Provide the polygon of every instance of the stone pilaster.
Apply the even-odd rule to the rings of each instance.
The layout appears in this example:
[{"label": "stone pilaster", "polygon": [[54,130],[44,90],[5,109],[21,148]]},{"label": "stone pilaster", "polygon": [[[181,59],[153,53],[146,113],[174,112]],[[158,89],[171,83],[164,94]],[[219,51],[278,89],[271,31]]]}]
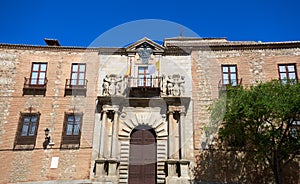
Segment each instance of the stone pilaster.
[{"label": "stone pilaster", "polygon": [[169,109],[168,116],[169,131],[168,138],[168,158],[175,159],[179,159],[179,137],[178,124],[175,119],[174,117],[174,113],[176,113],[171,109]]},{"label": "stone pilaster", "polygon": [[116,159],[117,157],[117,149],[118,151],[117,144],[118,143],[117,140],[118,124],[118,120],[119,116],[118,115],[118,111],[119,107],[115,107],[114,112],[113,124],[112,135],[111,150],[111,157],[112,159]]},{"label": "stone pilaster", "polygon": [[185,159],[186,158],[186,154],[185,143],[186,142],[185,137],[185,129],[184,120],[186,113],[185,114],[185,109],[183,106],[180,112],[179,111],[180,115],[179,125],[180,129],[179,127],[180,133],[180,145],[181,155],[181,159]]},{"label": "stone pilaster", "polygon": [[105,125],[107,120],[107,113],[106,109],[103,109],[102,114],[101,128],[100,141],[100,149],[99,156],[100,158],[104,158],[105,142],[106,135],[105,132],[105,127],[106,129]]},{"label": "stone pilaster", "polygon": [[[186,151],[184,147],[185,141],[185,133],[184,135],[185,129],[184,121],[185,113],[185,107],[183,106],[169,106],[169,132],[169,158],[176,159],[186,158],[185,157],[185,153]],[[176,117],[175,119],[174,115],[175,113],[179,113],[179,117]],[[176,153],[178,154],[173,154]]]}]

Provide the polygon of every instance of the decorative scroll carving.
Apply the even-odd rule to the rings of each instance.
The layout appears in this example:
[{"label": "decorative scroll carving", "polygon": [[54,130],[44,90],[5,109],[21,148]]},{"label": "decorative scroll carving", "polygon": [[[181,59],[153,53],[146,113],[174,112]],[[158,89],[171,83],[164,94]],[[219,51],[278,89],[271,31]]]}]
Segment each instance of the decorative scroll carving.
[{"label": "decorative scroll carving", "polygon": [[122,76],[114,75],[116,74],[112,74],[110,75],[106,75],[104,79],[103,78],[103,83],[102,88],[103,86],[103,92],[102,92],[104,96],[119,95],[123,94],[122,93],[122,83],[123,79]]},{"label": "decorative scroll carving", "polygon": [[179,74],[172,74],[174,75],[164,76],[163,93],[169,96],[180,96],[184,94],[184,82],[185,84],[184,76],[182,76]]},{"label": "decorative scroll carving", "polygon": [[148,64],[149,59],[153,51],[149,46],[147,43],[145,43],[142,45],[143,46],[137,49],[139,56],[141,59],[143,64]]}]

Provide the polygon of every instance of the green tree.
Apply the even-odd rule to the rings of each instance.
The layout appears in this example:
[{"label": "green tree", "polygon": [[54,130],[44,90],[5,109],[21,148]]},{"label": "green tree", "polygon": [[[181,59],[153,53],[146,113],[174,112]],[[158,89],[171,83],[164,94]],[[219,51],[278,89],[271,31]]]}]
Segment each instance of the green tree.
[{"label": "green tree", "polygon": [[[273,173],[274,179],[276,184],[283,184],[283,172],[285,168],[295,157],[299,153],[300,145],[300,132],[299,128],[300,116],[300,84],[289,83],[283,84],[279,81],[275,80],[268,82],[259,84],[250,88],[236,87],[228,87],[226,91],[220,98],[213,107],[212,112],[212,118],[216,121],[222,122],[219,132],[219,137],[224,145],[228,148],[246,151],[251,151],[255,159],[266,166],[271,168]],[[225,107],[225,111],[221,107]],[[224,115],[220,115],[221,111]]]}]

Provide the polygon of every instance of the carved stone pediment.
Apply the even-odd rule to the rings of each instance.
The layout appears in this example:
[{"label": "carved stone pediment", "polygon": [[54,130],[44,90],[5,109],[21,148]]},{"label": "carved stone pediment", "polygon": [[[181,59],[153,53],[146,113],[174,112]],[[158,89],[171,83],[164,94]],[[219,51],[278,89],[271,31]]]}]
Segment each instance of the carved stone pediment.
[{"label": "carved stone pediment", "polygon": [[126,52],[130,53],[136,53],[140,51],[138,50],[146,47],[152,50],[151,55],[152,53],[154,54],[159,53],[163,53],[165,48],[161,45],[160,45],[153,41],[145,37],[145,38],[142,39],[126,47]]}]

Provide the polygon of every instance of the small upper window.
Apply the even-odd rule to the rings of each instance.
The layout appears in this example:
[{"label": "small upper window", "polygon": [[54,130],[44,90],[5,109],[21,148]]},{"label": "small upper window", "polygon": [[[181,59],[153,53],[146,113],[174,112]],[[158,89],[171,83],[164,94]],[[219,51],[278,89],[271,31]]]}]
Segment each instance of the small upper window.
[{"label": "small upper window", "polygon": [[71,85],[86,85],[85,82],[86,65],[87,64],[81,63],[74,63],[72,64],[71,79]]},{"label": "small upper window", "polygon": [[291,83],[296,83],[297,81],[296,65],[294,64],[279,64],[278,66],[279,74],[279,78],[282,82],[283,83],[287,83],[289,81]]},{"label": "small upper window", "polygon": [[23,77],[25,78],[23,90],[23,95],[44,95],[45,97],[46,91],[47,79],[46,75],[47,69],[47,63],[37,62],[33,62],[31,68],[31,72],[29,77]]},{"label": "small upper window", "polygon": [[236,86],[238,85],[237,68],[237,66],[235,65],[222,65],[222,75],[223,85],[227,85]]},{"label": "small upper window", "polygon": [[72,96],[81,95],[86,96],[87,86],[86,71],[86,64],[84,63],[73,63],[71,66],[71,74],[70,79],[66,79],[65,90],[65,96],[68,95],[74,95]]},{"label": "small upper window", "polygon": [[30,79],[30,85],[45,85],[46,81],[47,83],[46,79],[47,63],[32,63],[32,67]]}]

